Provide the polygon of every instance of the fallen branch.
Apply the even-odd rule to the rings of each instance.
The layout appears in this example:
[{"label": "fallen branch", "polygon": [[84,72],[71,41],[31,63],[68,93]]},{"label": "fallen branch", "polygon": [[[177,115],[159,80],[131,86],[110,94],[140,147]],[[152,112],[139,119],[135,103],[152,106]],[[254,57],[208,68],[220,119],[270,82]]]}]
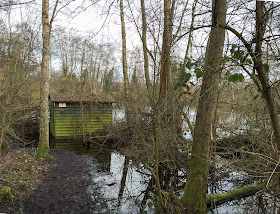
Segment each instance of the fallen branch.
[{"label": "fallen branch", "polygon": [[23,143],[25,144],[21,147],[27,147],[32,145],[36,143],[36,140],[33,140],[33,141],[27,143]]},{"label": "fallen branch", "polygon": [[220,205],[228,201],[230,201],[243,198],[248,197],[253,195],[264,188],[265,188],[265,186],[264,184],[260,184],[258,185],[243,187],[239,188],[230,192],[219,194],[215,194],[207,195],[206,197],[206,201],[207,207],[209,207],[213,205]]}]

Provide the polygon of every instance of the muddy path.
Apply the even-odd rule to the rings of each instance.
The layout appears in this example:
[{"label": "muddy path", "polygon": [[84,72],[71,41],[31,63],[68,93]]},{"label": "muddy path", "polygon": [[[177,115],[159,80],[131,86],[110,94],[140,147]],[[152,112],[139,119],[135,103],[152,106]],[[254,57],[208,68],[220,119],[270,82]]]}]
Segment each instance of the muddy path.
[{"label": "muddy path", "polygon": [[9,208],[7,213],[42,214],[59,214],[63,213],[72,214],[109,213],[111,213],[106,203],[101,200],[94,200],[99,197],[98,192],[99,187],[97,186],[91,189],[91,194],[89,194],[88,188],[91,183],[92,178],[92,174],[89,173],[89,164],[95,161],[94,159],[88,156],[80,156],[71,151],[67,151],[62,149],[51,150],[51,162],[48,171],[44,173],[43,178],[38,185],[18,202],[17,209],[15,206],[12,211]]}]

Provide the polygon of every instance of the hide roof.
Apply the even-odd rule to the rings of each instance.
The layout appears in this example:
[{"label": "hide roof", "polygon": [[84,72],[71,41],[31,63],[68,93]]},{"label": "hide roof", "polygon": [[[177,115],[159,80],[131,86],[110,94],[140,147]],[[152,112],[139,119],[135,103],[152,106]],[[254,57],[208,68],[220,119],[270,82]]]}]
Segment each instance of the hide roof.
[{"label": "hide roof", "polygon": [[61,93],[57,94],[51,94],[49,95],[49,99],[54,102],[90,102],[109,103],[113,103],[115,102],[113,98],[109,95],[103,94],[95,94],[97,93],[89,94],[68,94]]}]

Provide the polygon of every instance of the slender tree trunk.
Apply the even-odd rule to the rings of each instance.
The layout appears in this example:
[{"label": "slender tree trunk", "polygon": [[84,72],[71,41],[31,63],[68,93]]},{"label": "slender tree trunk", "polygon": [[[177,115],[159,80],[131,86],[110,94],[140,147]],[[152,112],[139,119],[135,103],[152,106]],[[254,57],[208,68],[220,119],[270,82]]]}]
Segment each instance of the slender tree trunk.
[{"label": "slender tree trunk", "polygon": [[171,0],[164,0],[164,28],[163,37],[162,48],[161,59],[160,80],[160,85],[159,102],[157,102],[161,105],[166,103],[167,97],[167,91],[169,86],[168,85],[168,81],[169,83],[168,77],[170,76],[171,68],[171,61],[170,56],[171,52],[172,32],[172,15]]},{"label": "slender tree trunk", "polygon": [[149,63],[147,47],[147,38],[146,40],[147,32],[146,14],[145,5],[145,0],[141,0],[141,4],[142,20],[142,41],[143,47],[144,63],[144,67],[145,75],[146,85],[149,96],[152,94],[151,91],[151,86],[149,74]]},{"label": "slender tree trunk", "polygon": [[41,79],[40,102],[40,133],[38,150],[36,154],[36,156],[48,160],[50,159],[49,150],[49,122],[48,105],[49,83],[49,72],[50,50],[50,32],[49,15],[48,17],[49,9],[49,0],[42,0],[42,19],[43,33],[42,31],[43,43],[42,58],[41,69],[42,75]]},{"label": "slender tree trunk", "polygon": [[214,113],[212,127],[212,148],[210,152],[212,152],[210,153],[216,152],[217,138],[217,127],[219,119],[217,118],[219,118],[218,111],[218,104],[220,96],[220,89],[218,89],[217,99],[216,100],[214,108]]},{"label": "slender tree trunk", "polygon": [[[84,69],[85,53],[84,47],[82,51],[81,65],[80,72],[82,74],[80,74],[82,78],[81,81],[82,81],[81,88],[81,94],[85,93],[84,92],[84,89],[86,85],[87,79],[88,78],[87,74]],[[85,47],[85,44],[84,45]]]},{"label": "slender tree trunk", "polygon": [[[153,126],[154,132],[155,154],[155,178],[159,200],[160,205],[163,210],[165,210],[165,207],[162,195],[160,182],[159,171],[159,163],[160,165],[159,156],[159,151],[160,143],[164,142],[164,136],[163,138],[162,128],[167,125],[165,119],[168,113],[166,108],[168,92],[170,87],[171,67],[171,62],[170,58],[172,37],[172,7],[171,0],[164,0],[164,28],[162,46],[161,58],[160,79],[160,89],[158,101],[156,106],[154,115],[153,119],[154,123]],[[171,129],[173,124],[168,128]]]},{"label": "slender tree trunk", "polygon": [[191,26],[190,26],[188,39],[187,48],[186,48],[184,60],[182,68],[182,72],[186,71],[185,70],[188,59],[188,55],[190,48],[191,44],[192,32],[194,24],[195,15],[195,11],[198,0],[194,0],[192,7],[192,15]]},{"label": "slender tree trunk", "polygon": [[[262,87],[262,92],[267,103],[268,108],[269,112],[275,141],[277,161],[280,161],[280,155],[279,157],[280,149],[280,124],[278,112],[278,106],[272,90],[272,86],[269,79],[268,75],[265,71],[263,66],[262,53],[262,43],[264,35],[266,28],[267,18],[267,14],[264,14],[264,8],[265,10],[264,2],[258,1],[256,1],[256,39],[255,58],[254,62],[255,64],[255,68],[258,74]],[[280,166],[277,167],[277,172],[280,172]],[[280,174],[278,177],[279,184],[280,186]]]},{"label": "slender tree trunk", "polygon": [[130,121],[130,108],[128,102],[128,93],[129,83],[127,69],[127,61],[126,44],[126,37],[125,26],[124,15],[123,0],[120,0],[120,11],[121,23],[122,41],[122,61],[123,67],[124,85],[124,91],[126,106],[126,115],[127,121]]},{"label": "slender tree trunk", "polygon": [[163,140],[163,135],[161,131],[161,119],[162,119],[158,113],[156,113],[153,119],[154,121],[153,127],[154,135],[154,150],[155,162],[155,173],[153,173],[155,179],[157,190],[159,200],[160,208],[163,208],[161,209],[165,210],[165,207],[162,194],[160,181],[159,170],[159,163],[160,165],[159,158],[159,145]]},{"label": "slender tree trunk", "polygon": [[262,56],[262,42],[266,27],[266,18],[264,12],[264,2],[260,1],[256,1],[256,38],[255,61],[255,68],[258,74],[262,87],[262,92],[267,103],[271,120],[273,130],[275,139],[275,143],[277,148],[277,156],[279,161],[280,141],[280,123],[278,113],[278,108],[275,97],[274,96],[272,90],[271,84],[267,74],[264,70]]},{"label": "slender tree trunk", "polygon": [[[187,123],[191,133],[192,138],[193,136],[193,127],[190,121],[188,116],[184,111],[184,105],[181,104],[180,100],[183,89],[181,87],[179,93],[177,93],[177,105],[176,110],[177,118],[176,122],[177,126],[177,132],[178,134],[182,134],[182,119],[181,121],[182,114]],[[195,16],[195,11],[198,0],[196,0],[193,2],[192,9],[192,16],[191,25],[189,31],[188,41],[185,53],[183,65],[181,67],[180,72],[183,73],[185,72],[186,66],[188,60],[188,56],[191,45],[192,32],[194,24]],[[185,8],[186,10],[187,4],[187,3],[186,3]]]},{"label": "slender tree trunk", "polygon": [[2,146],[4,141],[5,131],[4,133],[4,128],[6,121],[6,112],[5,109],[2,113],[1,111],[1,116],[2,122],[1,126],[0,141],[0,161],[2,156],[2,154],[1,156],[2,152]]},{"label": "slender tree trunk", "polygon": [[205,67],[206,73],[203,78],[200,97],[197,112],[194,134],[191,157],[188,173],[187,181],[184,194],[182,198],[182,201],[186,206],[188,213],[206,213],[206,203],[205,201],[208,183],[209,165],[209,154],[211,130],[211,125],[213,121],[214,109],[214,102],[216,102],[218,90],[218,84],[220,76],[220,63],[223,53],[225,30],[216,26],[219,24],[226,24],[226,0],[213,0],[212,5],[212,27],[208,41],[205,60]]}]

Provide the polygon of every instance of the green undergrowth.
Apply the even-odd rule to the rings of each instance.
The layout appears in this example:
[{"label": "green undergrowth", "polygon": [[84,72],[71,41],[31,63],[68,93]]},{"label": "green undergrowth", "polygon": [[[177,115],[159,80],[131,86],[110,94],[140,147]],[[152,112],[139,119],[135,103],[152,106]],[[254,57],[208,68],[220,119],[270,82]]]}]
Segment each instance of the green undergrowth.
[{"label": "green undergrowth", "polygon": [[0,203],[5,200],[7,199],[11,199],[13,200],[14,198],[13,193],[12,195],[11,188],[9,187],[4,186],[0,188]]}]

